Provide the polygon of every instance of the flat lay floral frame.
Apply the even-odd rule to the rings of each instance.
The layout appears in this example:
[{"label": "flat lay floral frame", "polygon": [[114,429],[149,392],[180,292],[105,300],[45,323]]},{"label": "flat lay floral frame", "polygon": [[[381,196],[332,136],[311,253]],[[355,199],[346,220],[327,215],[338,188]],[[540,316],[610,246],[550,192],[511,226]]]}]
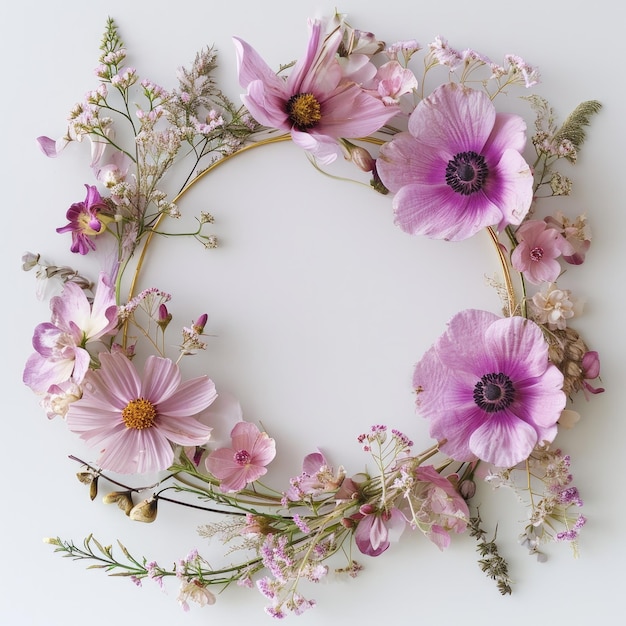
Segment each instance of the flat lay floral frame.
[{"label": "flat lay floral frame", "polygon": [[[96,255],[103,239],[110,235],[119,243],[118,266],[104,268],[99,277],[85,278],[73,268],[55,267],[36,255],[25,255],[24,264],[44,279],[61,278],[64,290],[51,300],[52,317],[35,330],[34,351],[24,370],[25,382],[41,395],[48,417],[62,416],[72,430],[104,452],[81,464],[79,476],[92,493],[118,505],[134,520],[154,522],[159,505],[175,493],[230,508],[230,514],[202,529],[229,542],[236,538],[258,555],[215,577],[200,549],[170,569],[119,548],[126,560],[91,536],[82,546],[60,538],[49,539],[58,551],[129,576],[133,581],[179,579],[181,605],[213,603],[216,590],[233,581],[256,587],[267,599],[267,612],[276,617],[313,607],[314,601],[300,592],[303,581],[317,581],[327,575],[326,557],[354,539],[356,552],[340,569],[354,577],[371,556],[381,556],[401,532],[416,529],[444,549],[456,532],[476,535],[481,566],[505,595],[511,592],[508,570],[470,500],[478,479],[512,487],[528,500],[529,524],[520,530],[528,550],[542,559],[545,540],[574,544],[585,519],[580,513],[581,498],[572,482],[569,456],[549,443],[577,418],[566,407],[570,396],[599,394],[599,357],[569,324],[580,312],[572,293],[557,286],[562,269],[582,264],[591,244],[590,228],[583,215],[540,214],[549,196],[570,196],[573,183],[556,167],[575,162],[597,102],[585,102],[561,123],[542,98],[528,96],[537,121],[531,140],[538,161],[526,162],[525,123],[517,116],[497,112],[497,90],[532,90],[538,72],[514,55],[494,66],[474,51],[457,52],[442,38],[419,50],[415,41],[382,48],[377,39],[334,16],[328,23],[312,22],[308,49],[297,65],[283,69],[288,80],[277,79],[249,44],[236,39],[245,110],[225,97],[210,83],[211,51],[202,51],[190,69],[179,74],[179,89],[167,94],[149,81],[140,85],[149,104],[130,114],[126,95],[140,84],[133,70],[124,67],[124,48],[111,21],[104,39],[98,87],[73,114],[67,138],[39,140],[48,156],[60,154],[68,142],[90,139],[95,180],[85,185],[84,198],[72,205],[59,229],[78,255]],[[348,475],[315,450],[303,460],[302,469],[275,492],[263,488],[262,477],[277,451],[272,438],[258,425],[243,421],[236,403],[231,445],[212,449],[209,424],[191,417],[207,411],[219,392],[205,375],[182,383],[175,363],[163,355],[165,329],[169,328],[168,295],[153,287],[122,296],[124,270],[142,259],[141,249],[178,210],[176,201],[161,196],[156,187],[184,141],[198,157],[186,188],[198,171],[208,172],[247,146],[282,139],[286,131],[320,169],[331,172],[334,159],[344,158],[372,176],[373,192],[388,193],[398,227],[412,234],[456,242],[488,228],[502,262],[503,282],[493,285],[502,296],[502,312],[460,311],[414,368],[417,413],[429,420],[434,445],[415,455],[409,436],[381,423],[364,430],[357,440],[372,457],[376,473]],[[118,147],[106,114],[110,93],[122,95],[128,122],[137,114],[137,161]],[[181,332],[179,358],[204,351],[210,315],[202,314]],[[139,489],[114,483],[112,473],[131,474],[167,469],[180,482]],[[430,93],[418,93],[423,81],[407,67],[424,57],[423,72],[442,71],[442,84]],[[194,237],[219,252],[218,239],[204,232],[213,217],[201,213]],[[362,113],[350,126],[332,117],[349,103]],[[152,353],[128,337],[132,324],[153,344]],[[431,179],[444,154],[444,182]],[[510,273],[520,273],[524,290],[520,296]],[[178,132],[160,132],[165,120]],[[509,423],[488,419],[506,413]],[[408,126],[402,134],[390,122]]]}]

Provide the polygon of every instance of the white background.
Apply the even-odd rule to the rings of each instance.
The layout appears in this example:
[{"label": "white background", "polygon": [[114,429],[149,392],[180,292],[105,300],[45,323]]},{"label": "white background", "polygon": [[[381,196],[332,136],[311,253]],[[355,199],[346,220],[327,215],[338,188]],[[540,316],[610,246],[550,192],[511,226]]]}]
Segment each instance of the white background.
[{"label": "white background", "polygon": [[[206,354],[189,363],[189,371],[207,370],[220,388],[239,397],[247,420],[260,420],[276,439],[280,454],[267,479],[277,485],[298,472],[301,457],[319,445],[334,463],[357,473],[367,461],[354,439],[372,423],[383,422],[409,433],[420,449],[429,446],[426,424],[414,414],[410,383],[411,367],[456,311],[470,306],[498,311],[498,300],[483,278],[497,269],[486,235],[458,244],[411,239],[392,225],[389,201],[363,188],[322,178],[293,146],[283,145],[243,156],[201,184],[180,207],[191,216],[201,209],[214,213],[222,248],[206,252],[188,241],[164,240],[154,248],[145,282],[174,293],[173,313],[182,326],[206,310],[213,339]],[[177,604],[175,583],[164,593],[148,580],[140,590],[131,583],[59,558],[41,538],[56,535],[79,541],[91,531],[105,544],[120,539],[134,552],[169,564],[197,545],[208,555],[220,553],[220,545],[202,546],[193,529],[203,519],[164,508],[153,526],[130,522],[113,507],[90,501],[67,454],[86,454],[60,419],[49,422],[20,378],[35,324],[48,319],[48,303],[35,300],[33,275],[21,273],[21,255],[29,249],[60,265],[84,262],[69,253],[69,236],[55,235],[70,203],[83,198],[83,183],[90,182],[86,146],[71,146],[60,159],[46,160],[35,145],[37,135],[61,136],[68,111],[96,83],[93,74],[107,15],[114,17],[139,75],[171,88],[177,66],[190,63],[199,48],[215,43],[220,53],[219,83],[232,99],[239,97],[231,35],[249,40],[274,68],[302,55],[307,41],[306,17],[331,14],[334,2],[167,2],[160,0],[37,3],[24,0],[4,12],[2,109],[5,288],[2,309],[5,375],[0,604],[0,623],[10,626],[102,625],[120,622],[203,624],[223,621],[265,623],[264,600],[257,592],[233,588],[220,595],[217,605],[183,614]],[[583,418],[576,428],[559,436],[560,445],[572,454],[575,479],[584,499],[588,522],[580,541],[581,557],[575,561],[566,546],[551,545],[549,562],[540,566],[516,544],[525,514],[510,492],[479,491],[482,516],[491,528],[499,522],[498,539],[515,581],[513,596],[503,598],[479,570],[473,539],[459,536],[444,554],[419,535],[408,533],[382,557],[365,561],[366,569],[358,579],[325,583],[302,591],[318,600],[318,607],[298,619],[303,624],[358,623],[366,625],[392,620],[448,624],[604,623],[621,612],[623,601],[624,505],[622,464],[626,433],[619,393],[624,388],[623,339],[624,122],[623,53],[620,41],[625,9],[607,3],[482,0],[423,3],[344,1],[339,7],[352,24],[388,41],[413,38],[425,44],[441,33],[456,48],[472,47],[496,59],[513,52],[540,66],[544,80],[538,91],[550,100],[561,119],[583,99],[604,102],[574,171],[575,195],[562,207],[573,216],[586,211],[595,234],[587,264],[570,270],[564,281],[587,301],[576,327],[601,357],[605,394],[575,404]]]}]

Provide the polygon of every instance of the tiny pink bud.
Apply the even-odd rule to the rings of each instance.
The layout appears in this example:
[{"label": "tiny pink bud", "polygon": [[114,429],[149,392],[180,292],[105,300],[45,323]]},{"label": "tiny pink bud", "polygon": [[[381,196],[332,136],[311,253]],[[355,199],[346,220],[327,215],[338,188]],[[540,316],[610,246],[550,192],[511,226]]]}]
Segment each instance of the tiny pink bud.
[{"label": "tiny pink bud", "polygon": [[208,316],[206,313],[201,315],[193,325],[193,330],[198,334],[202,334],[203,331],[206,324],[208,320]]}]

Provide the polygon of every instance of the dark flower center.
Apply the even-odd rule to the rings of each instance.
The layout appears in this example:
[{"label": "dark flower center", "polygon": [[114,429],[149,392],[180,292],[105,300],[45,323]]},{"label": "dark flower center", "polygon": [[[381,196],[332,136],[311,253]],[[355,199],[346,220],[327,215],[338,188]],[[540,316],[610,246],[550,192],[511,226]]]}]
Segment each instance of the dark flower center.
[{"label": "dark flower center", "polygon": [[142,430],[153,426],[157,413],[156,409],[152,403],[142,397],[129,402],[126,407],[122,410],[122,418],[127,428],[133,428],[138,430]]},{"label": "dark flower center", "polygon": [[544,254],[544,252],[543,248],[539,247],[534,247],[530,252],[530,256],[531,260],[537,262],[541,260]]},{"label": "dark flower center", "polygon": [[512,382],[508,376],[502,373],[491,373],[485,375],[476,383],[473,393],[473,398],[475,402],[480,408],[489,413],[493,413],[507,408],[513,401],[515,397],[515,390]]},{"label": "dark flower center", "polygon": [[290,120],[297,129],[301,131],[305,131],[317,125],[321,119],[321,105],[312,93],[300,93],[292,96],[288,101],[286,105],[286,110]]},{"label": "dark flower center", "polygon": [[243,466],[249,464],[251,461],[251,456],[249,452],[244,449],[237,451],[234,455],[234,461],[238,464]]},{"label": "dark flower center", "polygon": [[469,195],[480,190],[484,185],[488,175],[488,169],[484,157],[472,151],[459,153],[447,163],[445,178],[446,182],[454,191],[463,195]]}]

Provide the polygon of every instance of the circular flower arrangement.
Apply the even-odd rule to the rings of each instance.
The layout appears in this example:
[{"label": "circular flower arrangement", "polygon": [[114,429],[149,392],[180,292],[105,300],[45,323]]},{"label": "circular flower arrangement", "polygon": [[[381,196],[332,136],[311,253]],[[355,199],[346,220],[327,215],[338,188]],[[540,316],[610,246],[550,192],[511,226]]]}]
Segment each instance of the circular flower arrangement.
[{"label": "circular flower arrangement", "polygon": [[[559,429],[569,427],[580,417],[567,406],[575,394],[598,394],[599,359],[569,323],[581,311],[572,292],[557,285],[564,267],[582,264],[592,239],[585,215],[540,214],[546,198],[570,195],[572,183],[556,166],[573,166],[599,102],[584,101],[560,125],[550,104],[537,95],[522,95],[536,119],[527,147],[527,124],[521,116],[496,109],[497,95],[519,89],[526,94],[539,80],[537,70],[510,53],[500,65],[473,50],[457,51],[442,37],[423,47],[411,40],[387,45],[370,33],[352,28],[341,14],[312,22],[305,56],[275,72],[247,42],[235,38],[243,105],[233,103],[213,82],[217,56],[211,48],[199,52],[190,67],[179,70],[177,88],[166,90],[125,65],[126,51],[113,20],[107,23],[97,70],[98,84],[71,112],[65,137],[37,139],[44,152],[53,158],[73,142],[89,139],[94,182],[86,185],[85,199],[72,204],[58,233],[71,235],[71,252],[93,256],[113,241],[116,262],[103,255],[98,276],[87,277],[74,268],[49,265],[37,254],[26,253],[23,268],[61,286],[50,300],[51,319],[36,326],[22,380],[38,395],[49,419],[57,416],[94,451],[94,460],[80,460],[79,480],[89,485],[92,500],[104,489],[104,502],[117,504],[133,521],[154,522],[161,502],[206,510],[207,521],[199,534],[220,537],[233,561],[217,570],[196,550],[170,568],[121,548],[120,556],[90,535],[80,546],[58,537],[46,540],[64,555],[89,561],[134,581],[179,579],[181,606],[214,604],[214,592],[234,582],[257,589],[267,598],[266,612],[277,618],[313,607],[300,582],[319,582],[331,570],[355,577],[370,557],[380,555],[404,532],[417,529],[443,550],[455,532],[476,537],[480,566],[504,595],[512,592],[508,569],[472,502],[478,480],[514,489],[529,511],[520,542],[542,561],[546,542],[565,542],[574,546],[585,519],[578,510],[583,503],[571,477],[570,457],[554,445]],[[417,414],[428,420],[434,443],[418,454],[407,434],[378,423],[357,438],[376,470],[351,474],[314,450],[303,459],[301,470],[275,490],[261,482],[277,452],[274,440],[256,424],[243,420],[237,402],[226,403],[233,425],[229,444],[218,446],[211,438],[212,427],[224,417],[212,405],[220,392],[206,374],[183,381],[178,361],[205,349],[206,312],[183,330],[176,354],[169,356],[165,336],[171,330],[170,295],[155,287],[136,289],[147,249],[168,219],[178,217],[180,197],[206,174],[244,150],[289,139],[323,172],[341,157],[369,176],[373,193],[389,194],[396,224],[409,234],[450,241],[464,240],[487,228],[497,253],[504,280],[492,284],[503,300],[501,313],[467,309],[454,315],[441,335],[415,365],[413,380]],[[173,164],[191,158],[191,168],[176,197],[170,199],[161,187]],[[218,239],[205,231],[213,216],[203,212],[191,237],[214,249]],[[338,563],[352,541],[364,558]],[[430,93],[424,89],[426,74],[444,79]],[[146,486],[140,475],[164,472],[159,483]],[[131,275],[130,296],[121,297],[126,278]]]}]

